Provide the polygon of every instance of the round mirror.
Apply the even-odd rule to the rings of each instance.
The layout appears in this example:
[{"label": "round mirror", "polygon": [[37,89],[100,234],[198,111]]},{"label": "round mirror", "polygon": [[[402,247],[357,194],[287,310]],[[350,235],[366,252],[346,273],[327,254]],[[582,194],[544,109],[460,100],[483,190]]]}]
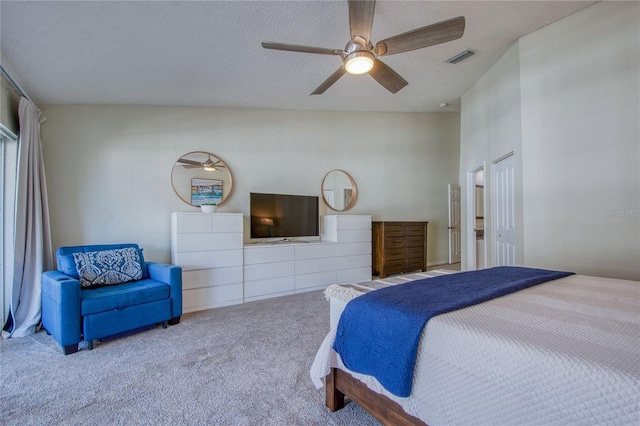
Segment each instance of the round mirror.
[{"label": "round mirror", "polygon": [[206,203],[214,203],[219,206],[227,199],[231,192],[232,186],[232,176],[228,166],[218,157],[210,153],[201,151],[195,151],[186,154],[179,158],[174,165],[171,174],[172,187],[177,196],[184,202],[192,206],[196,207]]},{"label": "round mirror", "polygon": [[335,169],[328,172],[323,179],[321,188],[322,192],[323,200],[330,209],[337,211],[345,211],[354,206],[357,198],[357,189],[355,181],[346,171]]}]

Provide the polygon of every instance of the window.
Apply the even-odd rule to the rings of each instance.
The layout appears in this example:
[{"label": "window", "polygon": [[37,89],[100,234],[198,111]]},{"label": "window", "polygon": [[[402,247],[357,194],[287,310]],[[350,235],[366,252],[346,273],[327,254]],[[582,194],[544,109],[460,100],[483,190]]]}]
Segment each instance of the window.
[{"label": "window", "polygon": [[0,292],[2,319],[2,326],[6,321],[11,300],[12,267],[13,261],[15,198],[17,167],[17,136],[0,123],[0,179],[3,183],[0,187]]}]

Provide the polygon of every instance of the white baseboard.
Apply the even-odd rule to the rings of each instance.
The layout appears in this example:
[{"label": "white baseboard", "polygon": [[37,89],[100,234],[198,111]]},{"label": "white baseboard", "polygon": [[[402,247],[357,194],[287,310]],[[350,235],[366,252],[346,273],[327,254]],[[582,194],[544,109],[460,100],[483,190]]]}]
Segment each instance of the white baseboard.
[{"label": "white baseboard", "polygon": [[447,264],[448,266],[448,260],[439,260],[435,261],[427,262],[427,267],[431,267],[431,266]]}]

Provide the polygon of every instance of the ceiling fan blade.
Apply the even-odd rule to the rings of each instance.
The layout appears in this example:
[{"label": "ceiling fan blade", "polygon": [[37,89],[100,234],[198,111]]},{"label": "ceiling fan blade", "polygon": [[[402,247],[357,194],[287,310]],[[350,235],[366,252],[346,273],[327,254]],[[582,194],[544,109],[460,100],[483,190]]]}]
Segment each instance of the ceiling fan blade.
[{"label": "ceiling fan blade", "polygon": [[287,51],[296,52],[317,54],[334,55],[341,55],[344,51],[341,49],[333,49],[317,47],[291,44],[272,42],[264,41],[261,43],[263,48],[268,49]]},{"label": "ceiling fan blade", "polygon": [[182,165],[182,167],[188,169],[199,168],[203,168],[203,166],[201,165],[190,165],[184,164],[186,165]]},{"label": "ceiling fan blade", "polygon": [[380,84],[392,93],[396,93],[408,84],[407,81],[392,69],[380,60],[376,59],[373,67],[369,74]]},{"label": "ceiling fan blade", "polygon": [[375,0],[349,0],[348,4],[349,8],[349,18],[351,38],[354,39],[357,35],[365,39],[365,45],[369,41],[373,22],[375,6]]},{"label": "ceiling fan blade", "polygon": [[179,160],[178,158],[178,162],[186,164],[193,165],[200,167],[202,166],[202,163],[197,161],[187,159],[183,158],[180,158]]},{"label": "ceiling fan blade", "polygon": [[462,37],[465,27],[465,18],[461,16],[420,28],[379,41],[376,45],[377,55],[381,56],[395,54],[418,49],[451,41]]},{"label": "ceiling fan blade", "polygon": [[323,93],[339,79],[347,72],[344,66],[342,66],[337,70],[328,78],[317,88],[310,95],[318,95]]}]

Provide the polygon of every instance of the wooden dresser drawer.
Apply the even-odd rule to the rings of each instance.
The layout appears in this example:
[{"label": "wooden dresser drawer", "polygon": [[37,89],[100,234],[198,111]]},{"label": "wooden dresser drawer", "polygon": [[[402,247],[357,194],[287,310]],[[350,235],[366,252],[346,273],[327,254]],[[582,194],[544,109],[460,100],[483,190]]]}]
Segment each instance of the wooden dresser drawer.
[{"label": "wooden dresser drawer", "polygon": [[406,267],[404,271],[402,272],[411,272],[417,270],[423,270],[423,272],[425,267],[424,264],[424,260],[419,258],[415,258],[417,259],[407,259],[406,263]]},{"label": "wooden dresser drawer", "polygon": [[408,247],[406,250],[406,258],[409,259],[416,259],[423,260],[424,258],[424,249],[423,245],[418,247]]},{"label": "wooden dresser drawer", "polygon": [[385,265],[385,270],[386,274],[391,274],[400,273],[405,271],[405,263],[406,263],[404,259],[399,259],[401,260],[395,260],[386,262]]},{"label": "wooden dresser drawer", "polygon": [[425,233],[425,226],[423,225],[407,225],[406,228],[406,235],[409,236],[417,236],[424,237]]},{"label": "wooden dresser drawer", "polygon": [[404,248],[406,245],[406,241],[404,237],[394,237],[392,238],[385,238],[384,245],[385,251],[387,250],[391,250],[400,248]]},{"label": "wooden dresser drawer", "polygon": [[424,237],[407,237],[406,240],[406,247],[424,247],[425,241]]},{"label": "wooden dresser drawer", "polygon": [[384,237],[387,238],[400,237],[404,237],[406,233],[406,227],[402,225],[389,225],[385,227],[384,233]]},{"label": "wooden dresser drawer", "polygon": [[405,251],[404,247],[399,249],[393,249],[385,250],[384,254],[385,260],[389,261],[398,260],[403,260],[405,257]]}]

